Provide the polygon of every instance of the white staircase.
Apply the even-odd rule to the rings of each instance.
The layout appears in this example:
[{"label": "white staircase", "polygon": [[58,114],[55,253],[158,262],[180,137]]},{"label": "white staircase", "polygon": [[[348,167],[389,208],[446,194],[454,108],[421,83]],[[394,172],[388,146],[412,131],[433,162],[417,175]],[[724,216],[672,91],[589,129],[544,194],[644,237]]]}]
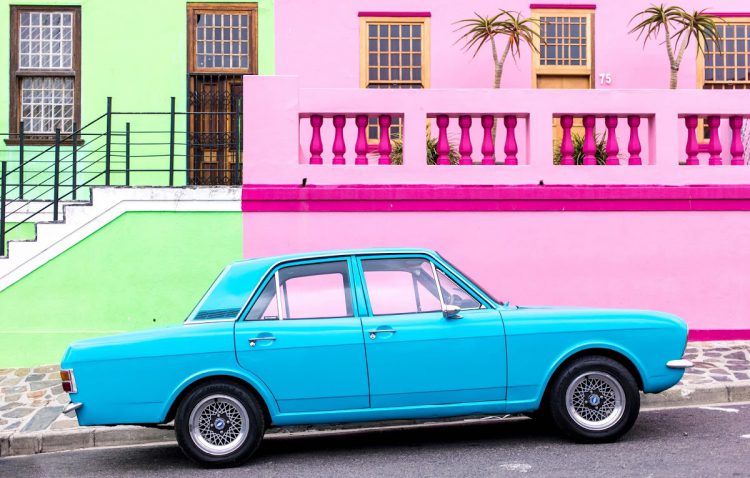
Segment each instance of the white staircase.
[{"label": "white staircase", "polygon": [[[91,202],[74,202],[62,203],[58,222],[36,222],[36,240],[9,240],[6,257],[0,257],[0,291],[6,288],[90,235],[125,212],[136,211],[241,211],[241,187],[91,187]],[[49,221],[51,216],[45,213],[44,220]]]}]

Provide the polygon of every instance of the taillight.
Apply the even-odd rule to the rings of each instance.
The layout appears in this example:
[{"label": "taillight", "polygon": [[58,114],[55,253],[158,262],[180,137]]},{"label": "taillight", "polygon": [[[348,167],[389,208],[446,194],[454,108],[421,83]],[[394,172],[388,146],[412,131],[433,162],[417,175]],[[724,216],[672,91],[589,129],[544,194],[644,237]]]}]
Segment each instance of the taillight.
[{"label": "taillight", "polygon": [[77,393],[77,389],[76,387],[74,374],[72,369],[65,370],[61,370],[60,373],[62,383],[62,387],[65,392],[70,393]]}]

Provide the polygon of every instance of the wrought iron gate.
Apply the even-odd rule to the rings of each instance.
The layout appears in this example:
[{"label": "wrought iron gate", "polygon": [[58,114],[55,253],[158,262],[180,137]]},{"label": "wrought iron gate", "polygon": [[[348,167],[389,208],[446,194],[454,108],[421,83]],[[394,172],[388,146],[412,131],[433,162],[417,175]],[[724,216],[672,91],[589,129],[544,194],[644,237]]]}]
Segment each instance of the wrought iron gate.
[{"label": "wrought iron gate", "polygon": [[242,180],[242,75],[191,74],[188,78],[188,136],[187,140],[188,156],[188,183],[196,185],[240,185]]}]

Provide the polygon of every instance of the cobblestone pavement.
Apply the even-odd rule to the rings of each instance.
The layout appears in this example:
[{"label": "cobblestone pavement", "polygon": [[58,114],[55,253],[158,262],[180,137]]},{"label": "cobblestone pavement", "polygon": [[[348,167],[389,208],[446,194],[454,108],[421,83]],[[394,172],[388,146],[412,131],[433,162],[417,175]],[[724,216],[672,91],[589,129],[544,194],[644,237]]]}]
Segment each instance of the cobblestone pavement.
[{"label": "cobblestone pavement", "polygon": [[[64,405],[69,402],[68,396],[62,389],[59,376],[59,365],[48,365],[31,368],[0,369],[0,432],[27,432],[72,429],[78,426],[76,419],[67,417],[61,414]],[[721,342],[690,342],[684,357],[694,362],[695,366],[687,371],[678,388],[687,390],[697,387],[709,387],[713,384],[724,385],[728,382],[741,382],[750,383],[750,341],[725,341]]]}]

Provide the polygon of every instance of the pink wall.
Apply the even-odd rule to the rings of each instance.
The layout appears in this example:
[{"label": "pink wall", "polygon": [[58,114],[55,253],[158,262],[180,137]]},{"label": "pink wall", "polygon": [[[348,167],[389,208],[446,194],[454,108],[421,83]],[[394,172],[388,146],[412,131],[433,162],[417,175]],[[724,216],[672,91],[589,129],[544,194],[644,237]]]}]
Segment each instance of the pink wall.
[{"label": "pink wall", "polygon": [[[684,89],[678,90],[551,90],[467,88],[463,89],[393,90],[350,88],[299,88],[301,78],[246,76],[244,80],[244,180],[246,184],[300,184],[306,177],[309,184],[535,184],[542,180],[547,184],[631,184],[635,185],[750,184],[750,168],[746,165],[730,167],[728,131],[721,138],[724,166],[707,166],[707,154],[701,154],[701,166],[685,166],[686,128],[683,115],[720,115],[725,128],[730,115],[750,116],[748,93],[742,90],[729,91]],[[553,118],[561,115],[619,115],[618,135],[621,166],[557,166],[553,164]],[[402,165],[355,165],[355,114],[374,115],[384,113],[401,115],[404,120]],[[425,129],[428,117],[443,113],[451,116],[455,125],[459,114],[473,115],[473,166],[431,166],[426,164]],[[519,121],[516,137],[519,146],[519,166],[481,165],[480,118],[482,114],[511,115],[528,120]],[[642,166],[626,166],[628,129],[626,118],[629,114],[641,117],[639,135],[644,161]],[[308,164],[310,155],[310,118],[312,114],[324,115],[323,165]],[[346,165],[332,165],[332,114],[348,116],[344,132]],[[504,131],[501,127],[495,146],[498,159],[503,160]]]},{"label": "pink wall", "polygon": [[[483,51],[475,58],[461,50],[460,45],[454,44],[459,35],[455,30],[455,21],[472,16],[474,12],[486,15],[496,13],[499,7],[529,15],[531,2],[514,0],[500,2],[485,0],[466,2],[451,0],[360,0],[356,1],[310,0],[303,2],[292,0],[276,0],[276,72],[280,75],[299,75],[302,87],[327,87],[350,88],[359,87],[359,11],[394,12],[431,12],[431,88],[491,87],[493,75],[490,50]],[[657,2],[650,0],[601,0],[561,2],[567,4],[595,4],[595,76],[598,88],[612,89],[625,88],[664,88],[668,86],[669,70],[664,46],[652,41],[644,48],[629,31],[628,21],[637,12]],[[508,61],[503,78],[504,87],[531,88],[531,54],[527,48],[518,62]],[[750,12],[747,0],[681,0],[676,3],[688,10],[705,9],[717,12]],[[696,69],[695,56],[688,53],[683,61],[679,84],[683,88],[696,88]],[[598,73],[611,73],[613,82],[605,87],[598,84]]]},{"label": "pink wall", "polygon": [[747,211],[517,212],[484,212],[337,212],[315,213],[261,212],[245,213],[245,256],[251,257],[325,249],[387,246],[400,247],[429,247],[438,251],[498,297],[516,304],[594,306],[657,309],[677,314],[686,319],[692,329],[750,329],[750,300],[744,292],[750,267],[750,230]]}]

